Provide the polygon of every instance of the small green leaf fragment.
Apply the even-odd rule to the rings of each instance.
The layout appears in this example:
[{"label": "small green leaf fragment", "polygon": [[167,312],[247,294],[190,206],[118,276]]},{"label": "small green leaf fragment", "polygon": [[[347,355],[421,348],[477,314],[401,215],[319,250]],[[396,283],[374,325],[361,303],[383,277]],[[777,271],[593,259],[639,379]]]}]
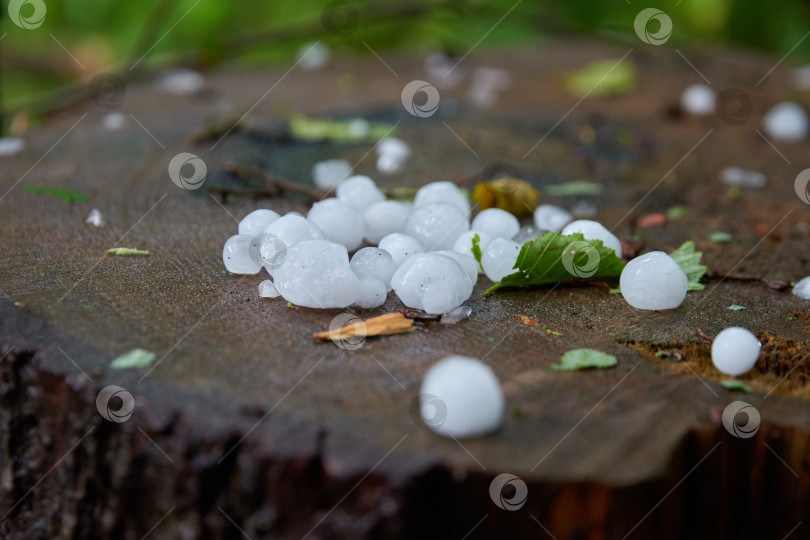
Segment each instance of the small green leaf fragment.
[{"label": "small green leaf fragment", "polygon": [[732,238],[730,234],[722,232],[712,232],[707,237],[709,241],[716,243],[723,243],[730,242]]},{"label": "small green leaf fragment", "polygon": [[728,306],[726,309],[732,311],[741,311],[746,309],[746,307],[741,305],[733,304]]},{"label": "small green leaf fragment", "polygon": [[475,259],[483,272],[482,259],[482,252],[480,246],[480,236],[476,233],[472,239],[472,245],[471,250]]},{"label": "small green leaf fragment", "polygon": [[512,408],[512,416],[515,418],[521,418],[523,415],[523,410],[516,406]]},{"label": "small green leaf fragment", "polygon": [[146,250],[141,250],[134,248],[118,247],[106,250],[106,253],[121,256],[142,256],[149,255],[150,252]]},{"label": "small green leaf fragment", "polygon": [[557,336],[562,336],[562,333],[556,331],[544,326],[543,329],[547,334]]},{"label": "small green leaf fragment", "polygon": [[684,243],[677,249],[669,254],[681,267],[686,274],[689,280],[688,291],[705,290],[705,285],[701,284],[700,280],[707,271],[707,267],[700,264],[702,252],[695,252],[695,243],[691,240]]},{"label": "small green leaf fragment", "polygon": [[602,184],[585,181],[574,181],[566,183],[546,186],[543,190],[546,195],[551,196],[571,196],[594,195],[598,195],[602,193],[603,188]]},{"label": "small green leaf fragment", "polygon": [[342,120],[325,119],[308,117],[297,113],[289,120],[289,127],[290,135],[296,140],[309,142],[316,141],[329,141],[335,143],[352,143],[375,142],[382,138],[393,134],[393,126],[388,124],[376,122],[369,122],[361,118],[353,118]]},{"label": "small green leaf fragment", "polygon": [[734,186],[729,189],[728,194],[727,194],[730,199],[735,200],[739,199],[742,195],[742,191],[740,187]]},{"label": "small green leaf fragment", "polygon": [[609,290],[609,294],[622,294],[621,291],[620,287],[615,287],[617,288],[612,288]]},{"label": "small green leaf fragment", "polygon": [[720,381],[720,384],[727,389],[731,391],[737,391],[747,393],[753,392],[753,389],[742,381],[735,379],[732,380],[726,380]]},{"label": "small green leaf fragment", "polygon": [[616,366],[618,362],[615,356],[591,349],[586,348],[567,351],[560,359],[560,364],[551,364],[551,369],[557,371],[566,371],[596,368],[608,368]]},{"label": "small green leaf fragment", "polygon": [[110,364],[110,369],[127,369],[144,367],[149,365],[155,358],[157,354],[140,348],[136,348],[114,359]]},{"label": "small green leaf fragment", "polygon": [[60,199],[67,202],[86,202],[90,199],[87,195],[64,187],[51,187],[27,185],[22,187],[22,192],[32,194],[49,196]]},{"label": "small green leaf fragment", "polygon": [[690,207],[682,205],[677,205],[679,206],[674,206],[668,209],[666,214],[668,219],[673,221],[681,218],[687,216],[690,212]]},{"label": "small green leaf fragment", "polygon": [[631,61],[612,59],[605,59],[592,62],[577,70],[570,72],[566,75],[565,83],[567,91],[576,96],[589,96],[596,97],[601,96],[623,94],[631,90],[635,84],[636,75],[634,66]]}]

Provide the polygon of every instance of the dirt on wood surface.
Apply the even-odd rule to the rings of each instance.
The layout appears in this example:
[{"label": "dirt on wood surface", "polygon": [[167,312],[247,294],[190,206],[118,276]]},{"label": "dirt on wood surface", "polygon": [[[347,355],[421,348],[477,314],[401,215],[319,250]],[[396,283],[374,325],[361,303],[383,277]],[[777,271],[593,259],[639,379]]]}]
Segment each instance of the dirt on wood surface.
[{"label": "dirt on wood surface", "polygon": [[[90,103],[54,117],[30,134],[25,152],[2,161],[2,294],[0,298],[2,467],[0,534],[5,538],[237,538],[500,538],[531,535],[561,538],[782,538],[810,525],[810,422],[807,302],[753,280],[706,278],[706,290],[689,294],[680,308],[662,312],[635,311],[605,284],[566,285],[532,290],[503,290],[484,298],[489,282],[482,276],[470,300],[472,317],[451,327],[424,321],[413,333],[368,339],[354,351],[311,339],[343,311],[365,318],[403,308],[394,294],[377,310],[311,310],[257,297],[258,276],[238,277],[223,272],[221,248],[242,217],[256,208],[306,212],[306,196],[293,194],[269,199],[178,189],[167,176],[168,162],[179,152],[192,152],[206,161],[209,186],[230,186],[223,162],[242,163],[303,183],[311,183],[311,164],[323,159],[342,157],[386,187],[417,186],[434,180],[468,178],[495,161],[508,162],[541,192],[550,185],[585,179],[603,185],[601,196],[541,198],[571,209],[582,201],[596,209],[594,218],[647,249],[669,251],[693,239],[711,272],[794,282],[810,273],[810,208],[795,195],[793,181],[806,162],[809,142],[770,145],[759,133],[764,110],[786,98],[808,105],[808,95],[789,90],[789,72],[780,66],[756,86],[777,60],[727,51],[682,51],[716,89],[742,88],[755,107],[744,123],[685,116],[676,110],[681,89],[702,79],[675,51],[635,47],[626,58],[638,71],[637,88],[620,96],[580,99],[564,92],[563,74],[597,59],[622,57],[631,47],[579,41],[469,57],[459,67],[464,82],[454,89],[441,88],[441,106],[429,119],[410,116],[399,102],[403,85],[425,76],[420,59],[385,58],[394,73],[374,58],[337,61],[322,72],[225,70],[208,75],[208,90],[193,98],[161,94],[148,82],[128,86],[122,131],[104,131],[105,110]],[[502,428],[492,436],[464,441],[442,438],[425,429],[414,410],[421,378],[433,363],[451,353],[481,358],[502,381],[509,411]],[[286,107],[314,116],[353,117],[390,122],[414,152],[404,173],[387,177],[376,173],[373,145],[298,144],[275,136]],[[710,337],[729,325],[749,328],[763,343],[761,362],[741,379],[755,390],[745,395],[723,388],[699,329]],[[467,96],[471,71],[483,65],[508,69],[513,81],[491,108],[476,108]],[[565,351],[584,346],[617,356],[614,369],[561,373],[549,370]],[[752,438],[733,437],[720,422],[725,407],[740,398],[754,406],[762,420]],[[490,496],[490,482],[501,473],[514,474],[529,487],[525,504],[515,512],[500,508]],[[123,423],[106,421],[95,407],[97,394],[115,384],[134,396],[134,413]],[[764,172],[768,185],[730,193],[717,174],[732,164]],[[158,354],[151,367],[112,371],[109,361],[137,346]],[[249,129],[236,129],[223,138],[192,140],[194,133],[250,110]],[[67,187],[90,195],[89,203],[73,203],[21,191],[24,185]],[[657,227],[638,227],[639,218],[683,204],[690,213]],[[149,250],[148,257],[115,257],[103,253],[116,245]],[[84,224],[90,208],[99,208],[108,223],[99,229]],[[718,231],[732,235],[729,243],[711,243],[706,235]],[[677,362],[655,355],[661,350],[679,353]],[[539,321],[527,326],[516,315]]]}]

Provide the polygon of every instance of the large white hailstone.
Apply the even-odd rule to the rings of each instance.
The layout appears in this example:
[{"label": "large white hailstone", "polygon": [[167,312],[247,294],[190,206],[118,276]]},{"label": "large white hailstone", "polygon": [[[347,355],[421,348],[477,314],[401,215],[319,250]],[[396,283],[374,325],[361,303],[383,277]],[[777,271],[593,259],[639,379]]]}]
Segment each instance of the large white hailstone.
[{"label": "large white hailstone", "polygon": [[621,257],[622,253],[621,244],[618,238],[598,222],[590,220],[577,220],[570,223],[561,230],[561,235],[570,235],[576,233],[581,233],[585,239],[592,240],[601,240],[604,246],[614,250],[617,256]]},{"label": "large white hailstone", "polygon": [[324,238],[322,231],[316,224],[300,215],[294,214],[288,214],[274,221],[264,229],[264,233],[276,236],[280,239],[288,246],[295,243],[310,240],[316,240]]},{"label": "large white hailstone", "polygon": [[689,114],[702,116],[714,113],[715,109],[716,93],[708,86],[701,83],[697,83],[691,85],[684,90],[680,99],[681,107]]},{"label": "large white hailstone", "polygon": [[790,102],[783,102],[771,108],[765,115],[763,119],[763,126],[766,133],[773,138],[779,140],[789,142],[796,142],[805,139],[808,134],[808,117],[806,112],[800,105]]},{"label": "large white hailstone", "polygon": [[417,192],[414,199],[414,206],[418,207],[437,203],[446,204],[454,207],[467,216],[470,212],[470,205],[468,199],[455,183],[447,181],[440,181],[427,184],[420,188]]},{"label": "large white hailstone", "polygon": [[479,265],[472,255],[463,254],[453,250],[442,250],[433,252],[439,254],[447,256],[455,260],[464,270],[473,285],[477,282],[479,269]]},{"label": "large white hailstone", "polygon": [[491,234],[496,237],[507,238],[512,238],[520,229],[520,225],[518,219],[511,213],[501,209],[495,208],[489,208],[480,212],[472,221],[471,228],[475,230],[482,230]]},{"label": "large white hailstone", "polygon": [[624,268],[620,277],[620,286],[622,295],[629,304],[637,309],[654,310],[674,309],[681,305],[686,295],[688,287],[688,278],[677,262],[664,252],[655,251],[637,257],[629,262]]},{"label": "large white hailstone", "polygon": [[479,248],[483,251],[486,247],[495,238],[487,232],[473,229],[471,229],[458,236],[453,246],[453,250],[463,254],[468,254],[473,256],[472,249],[472,241],[476,233],[479,237]]},{"label": "large white hailstone", "polygon": [[336,197],[342,202],[362,212],[373,203],[385,201],[385,196],[379,189],[374,181],[367,176],[361,175],[355,175],[340,183],[336,188]]},{"label": "large white hailstone", "polygon": [[712,362],[716,368],[723,373],[734,376],[739,376],[749,371],[755,364],[759,356],[761,345],[754,334],[746,329],[738,327],[731,327],[723,330],[715,337],[711,348]]},{"label": "large white hailstone", "polygon": [[360,294],[355,303],[359,307],[365,309],[369,309],[381,306],[386,300],[388,289],[385,283],[381,280],[374,277],[367,276],[360,278]]},{"label": "large white hailstone", "polygon": [[743,187],[749,187],[760,188],[765,186],[766,182],[766,176],[758,171],[748,170],[735,166],[731,166],[723,169],[720,173],[720,178],[722,182],[730,186]]},{"label": "large white hailstone", "polygon": [[386,292],[391,290],[390,282],[393,275],[396,270],[397,266],[389,252],[378,247],[366,247],[357,251],[351,259],[350,264],[352,270],[359,278],[369,277],[373,277],[382,281],[386,287]]},{"label": "large white hailstone", "polygon": [[397,201],[383,201],[372,204],[364,210],[363,215],[365,223],[365,237],[368,242],[374,244],[378,244],[382,238],[392,233],[400,233],[404,231],[405,225],[411,210],[411,206],[409,203]]},{"label": "large white hailstone", "polygon": [[280,218],[279,214],[271,210],[265,209],[258,209],[249,214],[238,223],[238,234],[255,235],[261,234],[273,222]]},{"label": "large white hailstone", "polygon": [[250,255],[250,246],[253,235],[234,235],[227,240],[223,248],[223,253],[222,258],[227,271],[234,274],[245,274],[250,275],[258,273],[261,269],[262,265]]},{"label": "large white hailstone", "polygon": [[401,233],[391,233],[380,240],[379,244],[379,248],[388,252],[397,266],[401,265],[407,258],[416,253],[425,252],[424,248],[418,240],[408,235]]},{"label": "large white hailstone", "polygon": [[341,159],[331,159],[315,163],[312,172],[315,185],[319,188],[324,189],[330,189],[336,187],[339,183],[348,178],[352,175],[352,166],[347,160]]},{"label": "large white hailstone", "polygon": [[419,253],[408,258],[397,270],[392,278],[391,284],[399,299],[408,307],[427,311],[431,313],[446,313],[456,308],[469,298],[472,292],[473,285],[464,269],[453,259],[448,256],[430,252],[432,253]]},{"label": "large white hailstone", "polygon": [[260,298],[275,298],[280,296],[273,283],[271,280],[265,280],[260,283],[258,289]]},{"label": "large white hailstone", "polygon": [[573,217],[571,213],[560,207],[549,204],[544,204],[537,207],[534,213],[534,223],[536,227],[542,231],[559,231],[572,221]]},{"label": "large white hailstone", "polygon": [[490,368],[476,359],[456,355],[446,357],[431,367],[424,376],[420,391],[420,414],[425,425],[433,431],[444,436],[458,438],[481,436],[498,429],[504,419],[505,405],[504,396],[497,378]]},{"label": "large white hailstone", "polygon": [[350,251],[354,251],[362,244],[365,230],[365,225],[361,214],[353,207],[346,204],[335,198],[328,198],[314,204],[307,215],[307,219],[314,223],[323,233],[325,239],[342,244]]},{"label": "large white hailstone", "polygon": [[511,239],[520,245],[521,245],[528,241],[532,241],[539,237],[543,235],[543,231],[531,225],[528,225],[521,228]]},{"label": "large white hailstone", "polygon": [[325,240],[310,240],[293,244],[287,247],[283,262],[273,272],[274,284],[279,293],[289,302],[301,306],[317,308],[344,308],[356,302],[361,293],[360,281],[350,268],[347,250],[343,245]]},{"label": "large white hailstone", "polygon": [[809,276],[802,279],[797,283],[793,286],[792,293],[800,298],[807,300],[810,300],[810,276]]},{"label": "large white hailstone", "polygon": [[487,277],[494,282],[498,282],[506,276],[511,274],[517,271],[514,267],[521,248],[517,243],[509,239],[501,238],[497,238],[488,244],[486,248],[482,250],[481,264]]},{"label": "large white hailstone", "polygon": [[458,237],[463,233],[469,230],[470,226],[467,214],[461,212],[455,207],[448,204],[441,204],[440,203],[414,207],[406,222],[404,232],[415,238],[428,250],[452,249]]}]

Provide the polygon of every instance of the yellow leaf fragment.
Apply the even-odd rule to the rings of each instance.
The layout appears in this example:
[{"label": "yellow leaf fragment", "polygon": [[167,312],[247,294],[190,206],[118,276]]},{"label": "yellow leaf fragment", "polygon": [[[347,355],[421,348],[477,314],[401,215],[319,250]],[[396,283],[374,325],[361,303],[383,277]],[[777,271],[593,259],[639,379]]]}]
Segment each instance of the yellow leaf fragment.
[{"label": "yellow leaf fragment", "polygon": [[402,313],[396,312],[382,315],[368,319],[364,321],[360,320],[334,329],[318,332],[313,335],[314,339],[329,340],[345,340],[357,336],[367,336],[390,335],[414,331],[413,319],[406,318]]}]

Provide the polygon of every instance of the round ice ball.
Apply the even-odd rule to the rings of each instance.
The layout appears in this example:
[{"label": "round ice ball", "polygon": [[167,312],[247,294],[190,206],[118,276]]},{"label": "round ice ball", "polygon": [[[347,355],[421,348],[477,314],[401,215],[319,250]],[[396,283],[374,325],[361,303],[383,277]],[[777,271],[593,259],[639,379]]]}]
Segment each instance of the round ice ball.
[{"label": "round ice ball", "polygon": [[484,250],[489,243],[495,238],[487,232],[473,229],[465,232],[458,236],[453,246],[453,250],[463,254],[473,255],[472,250],[472,241],[476,233],[479,237],[479,249]]},{"label": "round ice ball", "polygon": [[543,231],[531,225],[528,225],[521,228],[511,239],[520,245],[526,242],[534,240],[543,235]]},{"label": "round ice ball", "polygon": [[684,90],[680,99],[681,106],[687,113],[700,116],[713,114],[715,107],[716,94],[709,86],[699,83],[691,85]]},{"label": "round ice ball", "polygon": [[365,237],[368,242],[374,244],[378,244],[382,238],[392,233],[400,233],[404,231],[405,225],[411,210],[411,204],[398,201],[383,201],[381,202],[373,203],[364,210],[363,215],[365,223]]},{"label": "round ice ball", "polygon": [[534,213],[534,223],[536,227],[542,231],[559,231],[572,221],[573,217],[571,213],[560,207],[548,204],[544,204],[537,207]]},{"label": "round ice ball", "polygon": [[399,266],[409,257],[414,254],[424,252],[424,248],[418,240],[408,235],[400,233],[392,233],[380,240],[379,248],[389,252],[395,264]]},{"label": "round ice ball", "polygon": [[[472,292],[473,285],[464,269],[453,259],[445,255],[433,253],[418,253],[408,258],[397,270],[391,280],[391,284],[399,299],[408,307],[426,311],[425,300],[428,296],[439,296],[429,300],[428,305],[434,313],[444,313],[456,308],[469,298]],[[435,282],[443,283],[441,287],[432,289],[431,295],[427,293],[428,288]]]},{"label": "round ice ball", "polygon": [[416,194],[414,200],[414,206],[418,207],[437,203],[446,204],[454,207],[463,214],[468,215],[470,212],[470,205],[468,199],[454,183],[447,181],[440,181],[427,184],[419,189]]},{"label": "round ice ball", "polygon": [[629,304],[637,309],[654,310],[674,309],[681,305],[686,295],[688,287],[688,278],[677,262],[664,252],[654,251],[637,257],[629,262],[624,268],[620,277],[620,286],[622,295]]},{"label": "round ice ball", "polygon": [[406,221],[404,232],[415,238],[428,250],[451,249],[459,236],[470,228],[467,214],[461,212],[455,207],[448,204],[438,204],[438,203],[415,207]]},{"label": "round ice ball", "polygon": [[507,238],[512,238],[520,229],[520,225],[518,219],[511,213],[501,209],[495,208],[488,208],[480,212],[472,221],[471,228],[475,230],[481,230],[489,233],[496,237]]},{"label": "round ice ball", "polygon": [[316,224],[300,215],[290,213],[272,222],[265,228],[264,233],[273,235],[279,238],[288,246],[295,243],[310,240],[316,240],[323,239],[323,233]]},{"label": "round ice ball", "polygon": [[362,244],[365,231],[365,225],[361,214],[353,207],[346,204],[335,198],[328,198],[314,204],[307,215],[307,219],[316,224],[323,233],[325,239],[342,244],[350,251],[354,251]]},{"label": "round ice ball", "polygon": [[790,102],[783,102],[771,108],[765,115],[763,119],[763,126],[766,133],[773,138],[779,140],[789,142],[796,142],[805,139],[808,134],[808,117],[806,112],[800,105]]},{"label": "round ice ball", "polygon": [[432,366],[424,376],[420,391],[420,413],[423,421],[430,430],[445,436],[459,438],[480,436],[498,429],[503,420],[505,408],[505,400],[497,378],[490,368],[476,359],[463,356],[448,356]]},{"label": "round ice ball", "polygon": [[497,238],[488,244],[486,248],[482,250],[481,264],[487,277],[494,282],[498,282],[506,276],[516,272],[514,268],[521,246],[511,240],[503,238]]},{"label": "round ice ball", "polygon": [[802,279],[797,283],[793,286],[792,293],[795,295],[805,300],[810,300],[810,276],[809,276]]},{"label": "round ice ball", "polygon": [[250,255],[250,246],[253,235],[234,235],[227,240],[223,248],[223,253],[222,258],[227,271],[234,274],[243,274],[250,275],[258,273],[261,269],[262,265]]},{"label": "round ice ball", "polygon": [[387,295],[388,287],[383,281],[377,278],[369,276],[360,277],[360,294],[356,302],[357,306],[364,309],[370,309],[381,306],[385,302]]},{"label": "round ice ball", "polygon": [[386,286],[386,291],[391,290],[390,282],[393,275],[396,270],[397,266],[389,252],[378,247],[367,247],[361,249],[355,253],[350,262],[351,269],[359,278],[369,277],[373,277],[382,281]]},{"label": "round ice ball", "polygon": [[749,371],[755,364],[759,356],[761,345],[754,334],[746,329],[738,327],[731,327],[723,330],[716,336],[713,342],[711,352],[713,365],[722,373],[734,376],[739,376]]},{"label": "round ice ball", "polygon": [[621,244],[618,238],[602,225],[596,221],[588,220],[577,220],[570,223],[563,228],[561,232],[562,235],[570,235],[576,233],[581,233],[585,239],[592,240],[601,240],[604,246],[613,249],[620,258],[622,254]]},{"label": "round ice ball", "polygon": [[269,209],[257,209],[249,214],[238,223],[238,233],[254,236],[260,234],[273,222],[280,218],[279,214]]},{"label": "round ice ball", "polygon": [[352,173],[352,166],[347,160],[341,159],[331,159],[315,163],[312,172],[314,182],[317,187],[321,189],[330,189],[335,187],[344,180],[350,177]]},{"label": "round ice ball", "polygon": [[435,253],[447,256],[456,261],[464,270],[473,285],[477,282],[479,267],[478,263],[471,254],[469,255],[463,254],[453,250],[439,250],[432,253]]},{"label": "round ice ball", "polygon": [[342,202],[362,212],[370,205],[378,202],[385,201],[385,196],[379,189],[374,181],[367,176],[359,175],[355,175],[340,183],[336,188],[336,197]]},{"label": "round ice ball", "polygon": [[402,140],[394,137],[389,137],[382,139],[376,147],[375,150],[378,155],[389,155],[403,158],[407,158],[411,152],[409,145]]}]

